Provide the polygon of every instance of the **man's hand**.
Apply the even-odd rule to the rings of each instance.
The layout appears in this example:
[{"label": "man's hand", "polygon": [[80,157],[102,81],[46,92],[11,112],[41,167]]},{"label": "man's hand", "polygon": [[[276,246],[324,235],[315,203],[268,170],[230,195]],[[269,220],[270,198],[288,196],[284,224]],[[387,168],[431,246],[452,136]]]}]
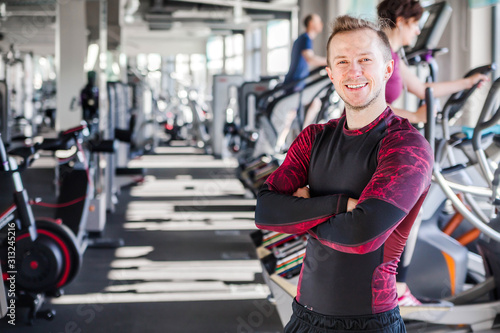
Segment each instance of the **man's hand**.
[{"label": "man's hand", "polygon": [[297,189],[293,194],[293,196],[305,198],[311,198],[308,186]]},{"label": "man's hand", "polygon": [[[307,198],[311,198],[308,186],[297,189],[293,194],[293,196],[298,197]],[[347,212],[349,212],[356,208],[358,201],[357,199],[350,198],[348,199],[347,208]]]},{"label": "man's hand", "polygon": [[348,199],[347,208],[347,212],[349,212],[353,210],[353,209],[357,207],[356,206],[358,202],[358,200],[356,199],[350,198]]}]

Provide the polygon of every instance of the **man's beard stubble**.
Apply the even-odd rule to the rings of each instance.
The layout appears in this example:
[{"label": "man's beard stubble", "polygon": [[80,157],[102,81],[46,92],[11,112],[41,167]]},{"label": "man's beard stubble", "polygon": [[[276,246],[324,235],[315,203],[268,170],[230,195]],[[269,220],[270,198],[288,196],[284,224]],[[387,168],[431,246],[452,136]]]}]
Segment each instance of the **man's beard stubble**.
[{"label": "man's beard stubble", "polygon": [[349,109],[355,111],[359,111],[363,110],[367,108],[372,104],[374,103],[374,102],[379,96],[382,90],[382,86],[375,94],[375,96],[369,101],[364,105],[360,106],[354,106],[344,100],[345,105],[349,107]]}]

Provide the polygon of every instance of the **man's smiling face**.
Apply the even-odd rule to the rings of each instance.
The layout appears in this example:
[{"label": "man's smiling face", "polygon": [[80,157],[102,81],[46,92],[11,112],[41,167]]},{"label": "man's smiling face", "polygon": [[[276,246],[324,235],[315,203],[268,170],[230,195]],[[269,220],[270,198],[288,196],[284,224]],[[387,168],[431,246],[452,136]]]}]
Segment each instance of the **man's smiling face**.
[{"label": "man's smiling face", "polygon": [[331,49],[329,62],[330,66],[327,69],[328,74],[335,87],[336,90],[349,108],[353,110],[359,110],[364,109],[370,105],[379,98],[385,98],[385,83],[392,73],[392,61],[384,61],[381,42],[375,31],[367,29],[362,29],[346,32],[342,32],[335,35],[330,42]]}]

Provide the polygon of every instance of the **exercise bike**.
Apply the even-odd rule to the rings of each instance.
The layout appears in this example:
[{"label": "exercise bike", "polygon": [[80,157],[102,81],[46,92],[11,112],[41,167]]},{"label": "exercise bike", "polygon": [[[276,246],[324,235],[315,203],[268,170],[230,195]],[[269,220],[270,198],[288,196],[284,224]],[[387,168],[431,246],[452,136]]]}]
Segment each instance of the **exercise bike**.
[{"label": "exercise bike", "polygon": [[[63,158],[58,157],[55,172],[55,176],[57,203],[52,204],[34,201],[33,205],[54,208],[54,219],[63,222],[73,233],[76,237],[80,252],[84,253],[87,247],[102,248],[116,248],[124,245],[122,239],[109,239],[99,237],[104,230],[105,216],[100,216],[105,212],[100,206],[100,187],[102,187],[102,176],[97,167],[99,163],[99,153],[115,153],[115,140],[102,140],[96,135],[91,136],[85,123],[82,125],[68,130],[60,134],[58,140],[63,144],[51,144],[51,139],[45,139],[41,144],[33,149],[51,151],[57,156],[57,152],[65,151],[67,155]],[[48,217],[48,221],[54,220]]]},{"label": "exercise bike", "polygon": [[[77,240],[69,228],[62,224],[40,220],[36,221],[32,211],[27,192],[24,188],[20,175],[20,171],[27,167],[32,160],[37,148],[44,148],[43,144],[27,147],[15,148],[10,154],[20,156],[22,161],[19,165],[14,157],[8,157],[2,139],[0,135],[0,159],[2,166],[0,173],[2,180],[2,198],[0,202],[0,228],[1,232],[0,251],[4,282],[9,293],[9,304],[13,303],[18,307],[27,307],[29,311],[27,319],[30,324],[36,318],[53,319],[55,311],[51,309],[41,310],[42,306],[46,297],[59,297],[62,293],[62,288],[70,283],[76,276],[81,266],[82,256]],[[57,141],[45,142],[45,147],[62,143]],[[10,282],[15,279],[14,289]]]}]

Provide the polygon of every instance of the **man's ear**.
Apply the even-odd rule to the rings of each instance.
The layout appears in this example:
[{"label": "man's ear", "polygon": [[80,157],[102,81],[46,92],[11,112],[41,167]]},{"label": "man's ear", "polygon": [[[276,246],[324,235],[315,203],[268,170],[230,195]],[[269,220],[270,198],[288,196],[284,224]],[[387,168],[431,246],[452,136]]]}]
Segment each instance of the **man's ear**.
[{"label": "man's ear", "polygon": [[329,78],[332,82],[333,84],[333,76],[331,70],[329,66],[326,66],[325,68],[327,72]]},{"label": "man's ear", "polygon": [[389,79],[392,75],[394,71],[394,60],[392,59],[386,63],[385,71],[384,75],[384,79],[385,81],[389,80]]}]

